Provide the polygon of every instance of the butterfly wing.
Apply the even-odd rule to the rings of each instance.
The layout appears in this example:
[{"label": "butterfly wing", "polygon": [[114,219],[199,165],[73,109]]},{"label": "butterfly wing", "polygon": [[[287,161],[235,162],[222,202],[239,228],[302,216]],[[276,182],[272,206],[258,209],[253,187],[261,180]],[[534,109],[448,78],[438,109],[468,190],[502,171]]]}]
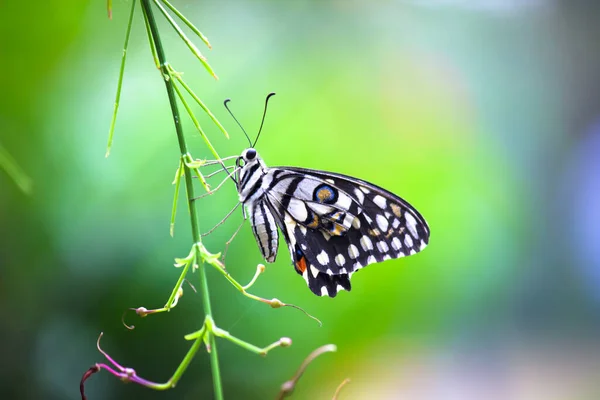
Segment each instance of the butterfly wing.
[{"label": "butterfly wing", "polygon": [[268,169],[273,178],[266,194],[279,227],[284,234],[297,272],[303,276],[314,294],[334,297],[339,290],[350,290],[350,277],[353,272],[372,263],[414,254],[422,250],[429,242],[429,229],[423,217],[407,202],[394,194],[368,182],[344,175],[300,168],[285,167]]}]

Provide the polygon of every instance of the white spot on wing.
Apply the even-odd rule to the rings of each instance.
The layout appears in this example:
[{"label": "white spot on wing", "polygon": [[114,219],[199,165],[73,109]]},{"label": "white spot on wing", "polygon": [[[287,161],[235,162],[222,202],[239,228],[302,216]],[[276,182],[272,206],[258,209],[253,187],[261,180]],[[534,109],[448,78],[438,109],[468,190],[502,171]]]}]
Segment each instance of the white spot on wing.
[{"label": "white spot on wing", "polygon": [[372,255],[368,257],[367,261],[367,265],[370,264],[375,263],[377,262],[374,256],[372,256]]},{"label": "white spot on wing", "polygon": [[394,237],[391,244],[392,244],[392,248],[397,251],[400,251],[402,247],[402,245],[400,240],[398,237]]},{"label": "white spot on wing", "polygon": [[342,274],[346,274],[348,273],[346,269],[347,268],[340,268],[339,272],[340,276]]},{"label": "white spot on wing", "polygon": [[384,241],[378,241],[376,245],[378,250],[382,253],[387,253],[389,249],[389,248],[388,244]]},{"label": "white spot on wing", "polygon": [[319,272],[320,271],[315,268],[315,267],[311,265],[310,268],[310,270],[314,278],[316,278]]},{"label": "white spot on wing", "polygon": [[358,258],[359,254],[360,254],[358,249],[355,245],[351,244],[350,246],[349,244],[348,251],[349,256],[351,259],[355,259]]},{"label": "white spot on wing", "polygon": [[406,234],[404,237],[404,242],[407,247],[411,248],[413,246],[413,242],[411,237],[409,236],[411,235]]},{"label": "white spot on wing", "polygon": [[290,200],[287,211],[298,221],[305,221],[308,215],[308,212],[305,205],[303,201],[292,197]]},{"label": "white spot on wing", "polygon": [[373,250],[373,245],[369,237],[365,235],[364,234],[360,240],[361,247],[362,247],[364,251]]},{"label": "white spot on wing", "polygon": [[299,228],[302,234],[302,235],[306,236],[307,230],[305,226],[301,225],[299,225]]},{"label": "white spot on wing", "polygon": [[366,194],[369,194],[370,192],[370,190],[365,187],[361,186],[359,187],[362,192]]},{"label": "white spot on wing", "polygon": [[291,225],[295,225],[296,223],[297,222],[293,219],[289,213],[285,213],[284,220],[285,223]]},{"label": "white spot on wing", "polygon": [[309,203],[308,204],[309,208],[313,211],[319,216],[330,213],[336,211],[336,209],[330,205],[326,204],[323,204],[311,202]]},{"label": "white spot on wing", "polygon": [[373,199],[373,201],[376,205],[382,209],[385,209],[387,205],[386,199],[382,196],[380,195],[376,195]]},{"label": "white spot on wing", "polygon": [[392,258],[389,254],[385,254],[383,257],[383,261],[388,260]]},{"label": "white spot on wing", "polygon": [[420,245],[420,250],[423,250],[427,245],[422,239]]},{"label": "white spot on wing", "polygon": [[360,229],[361,223],[359,219],[355,217],[351,224],[354,229]]},{"label": "white spot on wing", "polygon": [[395,218],[392,222],[392,226],[395,230],[396,229],[400,226],[400,222],[399,219]]},{"label": "white spot on wing", "polygon": [[333,275],[333,271],[332,270],[328,268],[326,271],[326,274],[331,275],[329,276]]},{"label": "white spot on wing", "polygon": [[[304,199],[308,199],[312,198],[313,193],[315,189],[321,182],[316,180],[310,179],[301,180],[296,189],[291,195],[294,197]],[[288,182],[286,186],[283,190],[277,188],[278,184],[272,191],[278,191],[282,193],[291,194],[288,192],[288,188],[292,181],[292,178],[286,178]]]},{"label": "white spot on wing", "polygon": [[363,204],[364,200],[364,195],[362,191],[358,189],[354,189],[354,192],[357,199],[360,204]]},{"label": "white spot on wing", "polygon": [[[348,213],[344,215],[344,219],[342,223],[342,225],[348,229],[352,226],[354,220],[357,219],[356,217],[351,214]],[[359,223],[360,225],[360,222]]]},{"label": "white spot on wing", "polygon": [[317,255],[317,258],[318,262],[322,265],[327,265],[329,262],[329,258],[327,253],[323,250]]},{"label": "white spot on wing", "polygon": [[416,229],[416,221],[413,216],[409,213],[405,213],[405,217],[407,224],[408,229],[411,234],[414,238],[418,238],[418,235]]},{"label": "white spot on wing", "polygon": [[329,294],[327,290],[326,286],[322,286],[321,289],[321,296],[328,296]]},{"label": "white spot on wing", "polygon": [[385,232],[386,231],[387,231],[389,224],[388,220],[382,215],[381,214],[377,214],[376,219],[376,221],[380,229]]},{"label": "white spot on wing", "polygon": [[338,254],[335,258],[334,260],[337,265],[341,267],[345,262],[345,258],[342,254]]},{"label": "white spot on wing", "polygon": [[339,283],[336,287],[336,291],[338,292],[342,290],[345,290]]},{"label": "white spot on wing", "polygon": [[338,199],[336,203],[338,206],[345,210],[347,210],[350,208],[352,201],[350,197],[345,194],[338,192]]}]

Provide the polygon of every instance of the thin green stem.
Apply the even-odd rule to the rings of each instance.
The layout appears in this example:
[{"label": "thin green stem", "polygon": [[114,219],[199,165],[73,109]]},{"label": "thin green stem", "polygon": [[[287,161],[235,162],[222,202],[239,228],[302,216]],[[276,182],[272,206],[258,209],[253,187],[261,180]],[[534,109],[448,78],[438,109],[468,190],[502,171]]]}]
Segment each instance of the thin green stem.
[{"label": "thin green stem", "polygon": [[169,383],[171,387],[175,386],[185,371],[200,347],[203,341],[203,337],[206,333],[205,331],[205,327],[203,327],[197,337],[192,346],[186,355],[184,359],[178,367],[171,378],[169,379]]},{"label": "thin green stem", "polygon": [[148,18],[147,18],[145,9],[142,6],[142,8],[144,15],[144,22],[149,42],[149,44],[153,58],[155,64],[157,69],[160,69],[160,65],[156,51],[155,45],[153,39],[151,30],[148,22]]},{"label": "thin green stem", "polygon": [[212,47],[208,40],[191,22],[169,2],[166,0],[159,0],[163,3],[179,18],[202,40],[209,49],[212,49]]},{"label": "thin green stem", "polygon": [[[172,308],[173,301],[176,299],[177,293],[183,284],[183,282],[189,270],[189,268],[196,264],[197,258],[196,246],[194,244],[190,253],[186,258],[182,260],[176,259],[178,263],[182,261],[185,261],[184,267],[175,285],[171,294],[164,307],[168,309]],[[182,264],[176,264],[176,266],[180,266]]]},{"label": "thin green stem", "polygon": [[[172,80],[170,78],[166,56],[159,35],[158,29],[150,3],[151,0],[141,0],[156,49],[171,108],[179,145],[180,153],[182,157],[188,154],[188,150],[178,109],[177,100]],[[191,225],[193,242],[200,245],[200,232],[198,224],[198,218],[193,199],[195,197],[192,176],[192,172],[188,166],[184,163],[184,174]],[[211,351],[210,356],[213,379],[213,384],[216,400],[223,400],[223,394],[217,349],[213,334],[210,338]],[[212,314],[206,272],[203,264],[199,264],[198,273],[200,281],[200,291],[202,298],[204,311],[207,318],[211,318]],[[195,246],[198,257],[199,255],[198,246]]]},{"label": "thin green stem", "polygon": [[[130,35],[133,22],[133,18],[135,10],[136,1],[132,1],[131,9],[129,17],[123,49],[123,53],[121,61],[116,95],[112,118],[109,130],[108,142],[105,157],[109,156],[114,136],[114,132],[121,94],[125,65],[127,56],[127,52]],[[109,18],[110,16],[112,4],[109,1],[108,5],[109,13]]]},{"label": "thin green stem", "polygon": [[204,335],[206,335],[205,326],[198,333],[196,338],[194,342],[188,351],[186,355],[172,376],[167,382],[161,383],[157,383],[146,381],[147,382],[146,386],[155,390],[167,390],[175,387],[178,382],[189,365],[202,344],[203,343]]},{"label": "thin green stem", "polygon": [[[186,90],[194,99],[217,126],[222,132],[226,138],[230,137],[225,129],[216,118],[208,108],[202,101],[185,82],[181,77],[180,74],[173,74],[175,77]],[[216,151],[209,142],[207,137],[203,136],[203,138],[206,142],[211,151],[216,158],[220,159],[216,153]]]},{"label": "thin green stem", "polygon": [[[218,78],[205,58],[194,44],[185,34],[158,0],[152,0],[161,12],[190,50],[198,59],[209,73],[216,79]],[[159,59],[160,61],[160,54]]]},{"label": "thin green stem", "polygon": [[183,159],[180,159],[179,167],[178,167],[175,175],[175,179],[173,183],[175,184],[175,190],[173,203],[172,210],[170,225],[170,234],[172,238],[174,235],[174,231],[176,215],[178,201],[180,188],[182,174],[183,172]]},{"label": "thin green stem", "polygon": [[232,335],[228,332],[215,326],[213,328],[213,332],[215,336],[226,339],[239,346],[251,352],[255,353],[259,355],[265,355],[271,350],[278,347],[286,347],[291,345],[291,339],[287,338],[283,338],[263,348],[254,345],[236,337]]},{"label": "thin green stem", "polygon": [[3,146],[0,143],[0,169],[4,169],[11,179],[12,178],[18,187],[26,194],[31,194],[33,185],[32,181]]}]

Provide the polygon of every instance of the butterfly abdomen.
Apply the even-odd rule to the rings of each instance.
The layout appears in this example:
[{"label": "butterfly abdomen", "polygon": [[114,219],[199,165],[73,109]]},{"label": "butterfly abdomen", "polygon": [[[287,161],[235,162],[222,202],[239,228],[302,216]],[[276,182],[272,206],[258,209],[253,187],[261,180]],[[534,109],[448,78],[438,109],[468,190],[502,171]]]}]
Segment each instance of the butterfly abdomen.
[{"label": "butterfly abdomen", "polygon": [[278,247],[278,233],[276,223],[272,213],[267,205],[262,201],[247,207],[250,217],[252,229],[260,250],[266,261],[271,263],[275,261]]}]

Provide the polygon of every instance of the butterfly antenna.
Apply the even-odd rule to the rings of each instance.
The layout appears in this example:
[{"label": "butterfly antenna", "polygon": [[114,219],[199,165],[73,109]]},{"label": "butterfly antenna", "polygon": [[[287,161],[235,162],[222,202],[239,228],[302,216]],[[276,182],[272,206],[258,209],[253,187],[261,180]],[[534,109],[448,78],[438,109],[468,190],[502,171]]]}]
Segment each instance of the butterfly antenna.
[{"label": "butterfly antenna", "polygon": [[240,123],[229,108],[228,106],[228,102],[232,101],[229,98],[224,101],[224,105],[227,110],[238,125],[241,129],[245,135],[251,147],[253,147],[252,143],[248,135],[241,124]]},{"label": "butterfly antenna", "polygon": [[263,127],[264,122],[266,114],[268,103],[270,98],[276,94],[275,92],[272,92],[268,94],[265,101],[265,105],[261,122],[260,126],[259,131],[252,147],[254,148],[258,140]]}]

